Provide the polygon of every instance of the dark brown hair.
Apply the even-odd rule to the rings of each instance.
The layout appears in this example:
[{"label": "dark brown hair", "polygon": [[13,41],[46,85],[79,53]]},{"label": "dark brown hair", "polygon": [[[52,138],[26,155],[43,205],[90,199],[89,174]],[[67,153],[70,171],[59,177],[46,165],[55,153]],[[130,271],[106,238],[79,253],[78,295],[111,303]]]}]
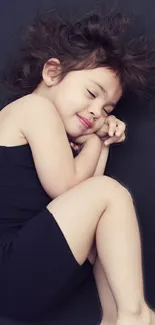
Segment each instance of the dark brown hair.
[{"label": "dark brown hair", "polygon": [[129,22],[128,18],[121,14],[111,14],[105,15],[94,13],[87,14],[82,19],[70,22],[63,21],[57,14],[51,12],[45,15],[38,15],[27,31],[23,38],[23,45],[21,49],[20,54],[12,66],[5,74],[4,78],[11,91],[19,97],[32,92],[42,80],[42,70],[46,61],[51,58],[56,58],[60,60],[62,70],[60,76],[61,81],[68,72],[75,70],[88,69],[99,67],[107,67],[117,73],[120,79],[123,89],[128,89],[136,93],[143,92],[148,93],[155,85],[155,51],[150,49],[144,37],[139,37],[126,41],[126,31]]}]

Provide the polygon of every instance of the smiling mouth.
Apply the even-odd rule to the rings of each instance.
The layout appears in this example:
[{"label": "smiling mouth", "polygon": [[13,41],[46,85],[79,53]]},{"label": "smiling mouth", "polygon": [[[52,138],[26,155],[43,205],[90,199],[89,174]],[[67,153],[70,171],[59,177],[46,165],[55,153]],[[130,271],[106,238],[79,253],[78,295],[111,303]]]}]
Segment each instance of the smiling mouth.
[{"label": "smiling mouth", "polygon": [[92,125],[92,123],[86,119],[77,114],[77,116],[82,124],[86,127],[84,128],[88,128],[87,129],[91,127]]}]

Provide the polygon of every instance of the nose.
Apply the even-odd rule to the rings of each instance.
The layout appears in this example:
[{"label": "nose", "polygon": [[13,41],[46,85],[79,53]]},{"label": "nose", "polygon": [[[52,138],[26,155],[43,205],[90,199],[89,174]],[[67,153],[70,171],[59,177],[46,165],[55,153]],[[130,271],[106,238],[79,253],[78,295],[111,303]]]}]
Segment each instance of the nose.
[{"label": "nose", "polygon": [[91,105],[93,106],[89,107],[88,111],[95,119],[99,119],[102,115],[102,109],[101,105]]}]

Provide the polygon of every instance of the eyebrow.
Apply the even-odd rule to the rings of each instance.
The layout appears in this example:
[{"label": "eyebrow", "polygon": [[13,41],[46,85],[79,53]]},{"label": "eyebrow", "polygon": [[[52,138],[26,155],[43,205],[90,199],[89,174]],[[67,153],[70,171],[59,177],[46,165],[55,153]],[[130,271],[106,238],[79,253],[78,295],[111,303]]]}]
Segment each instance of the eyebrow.
[{"label": "eyebrow", "polygon": [[[97,81],[91,80],[90,81],[95,84],[101,89],[103,93],[107,93],[107,90],[106,92],[105,88],[102,87]],[[116,105],[116,103],[110,102],[108,103],[103,107],[112,106],[114,109]]]}]

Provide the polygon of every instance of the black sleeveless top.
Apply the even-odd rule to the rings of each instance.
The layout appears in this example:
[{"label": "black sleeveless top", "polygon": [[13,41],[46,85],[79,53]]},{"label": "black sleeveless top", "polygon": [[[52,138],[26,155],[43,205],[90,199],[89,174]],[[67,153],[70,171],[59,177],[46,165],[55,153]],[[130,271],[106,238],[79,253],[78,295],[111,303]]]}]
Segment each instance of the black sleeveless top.
[{"label": "black sleeveless top", "polygon": [[4,241],[14,233],[17,229],[21,228],[26,221],[30,219],[34,216],[40,211],[47,206],[51,199],[44,190],[40,182],[35,168],[31,151],[30,146],[27,144],[23,145],[17,146],[12,147],[0,146],[0,244]]}]

